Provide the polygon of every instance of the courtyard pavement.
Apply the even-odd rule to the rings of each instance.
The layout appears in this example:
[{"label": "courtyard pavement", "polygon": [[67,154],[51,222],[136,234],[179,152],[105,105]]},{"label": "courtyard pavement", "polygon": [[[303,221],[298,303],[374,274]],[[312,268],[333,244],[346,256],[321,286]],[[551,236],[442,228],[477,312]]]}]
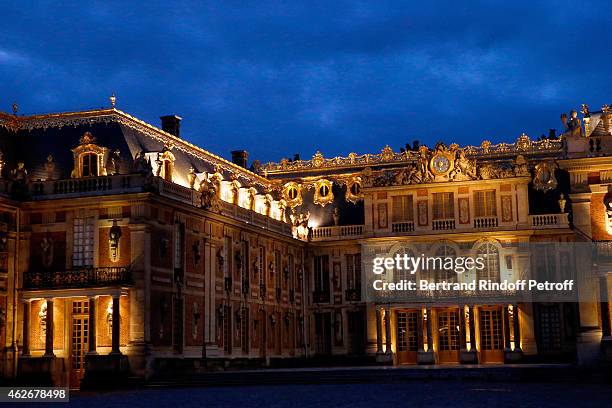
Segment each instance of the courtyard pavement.
[{"label": "courtyard pavement", "polygon": [[[398,384],[347,384],[325,385],[276,385],[229,387],[143,389],[100,393],[76,392],[71,393],[71,402],[62,406],[94,408],[101,407],[165,407],[178,408],[199,407],[214,408],[219,407],[256,408],[293,407],[346,407],[357,408],[416,407],[489,407],[493,408],[560,407],[609,407],[612,400],[612,384],[608,383],[509,383],[457,380],[418,381]],[[25,404],[14,404],[21,407]]]}]

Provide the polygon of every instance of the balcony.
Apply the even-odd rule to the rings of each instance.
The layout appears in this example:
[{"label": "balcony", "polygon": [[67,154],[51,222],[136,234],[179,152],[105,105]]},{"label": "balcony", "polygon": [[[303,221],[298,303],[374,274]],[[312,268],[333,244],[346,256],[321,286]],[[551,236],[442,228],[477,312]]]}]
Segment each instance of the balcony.
[{"label": "balcony", "polygon": [[432,223],[432,230],[436,231],[449,230],[455,230],[455,219],[441,219],[437,220],[433,220]]},{"label": "balcony", "polygon": [[346,289],[345,293],[345,297],[346,301],[360,301],[361,299],[361,290],[357,288],[349,288],[351,289]]},{"label": "balcony", "polygon": [[330,299],[330,295],[329,290],[325,291],[313,291],[313,303],[329,303]]},{"label": "balcony", "polygon": [[55,289],[78,288],[83,288],[130,285],[132,282],[130,269],[123,267],[102,267],[98,268],[90,267],[85,268],[75,269],[60,271],[29,271],[24,273],[24,278],[23,285],[25,289]]},{"label": "balcony", "polygon": [[544,229],[565,228],[569,228],[568,215],[567,213],[562,213],[558,214],[551,214],[529,215],[529,226],[533,229]]},{"label": "balcony", "polygon": [[363,233],[364,225],[346,225],[340,226],[319,227],[311,229],[311,241],[320,241],[344,239],[350,239],[359,238],[363,237]]},{"label": "balcony", "polygon": [[145,184],[145,177],[140,174],[130,174],[128,175],[120,175],[95,177],[42,181],[34,181],[29,184],[29,193],[33,200],[60,198],[64,198],[76,196],[88,196],[118,194],[143,191]]},{"label": "balcony", "polygon": [[497,216],[488,216],[486,217],[475,217],[473,221],[473,225],[475,229],[488,229],[497,228],[499,224],[498,225],[498,220]]},{"label": "balcony", "polygon": [[413,232],[414,230],[414,221],[406,221],[404,222],[396,222],[392,223],[392,232],[397,233],[404,233]]}]

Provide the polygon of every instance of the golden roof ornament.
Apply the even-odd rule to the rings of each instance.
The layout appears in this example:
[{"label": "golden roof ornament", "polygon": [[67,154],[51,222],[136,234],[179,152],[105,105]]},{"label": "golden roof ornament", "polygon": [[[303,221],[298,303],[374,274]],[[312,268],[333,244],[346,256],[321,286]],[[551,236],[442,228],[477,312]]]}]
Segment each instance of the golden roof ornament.
[{"label": "golden roof ornament", "polygon": [[14,115],[17,115],[18,110],[18,106],[16,102],[12,104],[12,111]]},{"label": "golden roof ornament", "polygon": [[96,139],[95,138],[91,133],[87,131],[83,135],[80,139],[79,142],[81,145],[91,144],[95,143]]},{"label": "golden roof ornament", "polygon": [[517,138],[516,145],[519,150],[526,150],[528,149],[530,144],[530,140],[529,136],[524,133],[523,133]]},{"label": "golden roof ornament", "polygon": [[116,104],[116,96],[114,92],[109,98],[110,104],[111,102],[111,107],[114,108],[115,108]]},{"label": "golden roof ornament", "polygon": [[324,162],[324,158],[320,151],[317,151],[314,155],[312,159],[313,166],[316,167],[320,167],[322,166]]},{"label": "golden roof ornament", "polygon": [[381,153],[381,157],[383,161],[391,161],[393,158],[393,152],[392,148],[388,145],[387,145],[382,149]]},{"label": "golden roof ornament", "polygon": [[491,145],[491,142],[488,140],[483,140],[481,144],[481,147],[483,151],[485,154],[489,153],[489,149]]}]

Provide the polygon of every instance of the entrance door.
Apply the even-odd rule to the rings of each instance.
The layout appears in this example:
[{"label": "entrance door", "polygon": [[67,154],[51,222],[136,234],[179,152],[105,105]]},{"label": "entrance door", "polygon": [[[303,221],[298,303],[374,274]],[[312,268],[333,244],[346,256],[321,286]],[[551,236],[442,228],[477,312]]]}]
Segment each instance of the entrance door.
[{"label": "entrance door", "polygon": [[70,382],[70,387],[78,388],[85,372],[85,355],[88,351],[89,329],[89,301],[74,301],[72,304],[72,314],[70,364],[71,369]]},{"label": "entrance door", "polygon": [[315,313],[315,338],[316,336],[315,350],[316,354],[321,355],[327,355],[331,354],[331,313]]},{"label": "entrance door", "polygon": [[353,311],[347,312],[348,322],[349,344],[349,353],[355,355],[364,354],[365,350],[365,344],[364,340],[365,336],[364,323],[364,316],[362,311]]},{"label": "entrance door", "polygon": [[396,311],[397,331],[397,350],[398,364],[416,364],[417,362],[418,339],[417,334],[417,326],[418,312],[416,311]]},{"label": "entrance door", "polygon": [[437,315],[438,351],[438,359],[440,363],[456,363],[459,361],[460,341],[460,325],[459,312],[457,309],[437,310]]},{"label": "entrance door", "polygon": [[481,354],[480,359],[483,363],[501,363],[504,361],[503,342],[503,330],[502,311],[501,307],[485,307],[479,310],[480,322],[480,350]]}]

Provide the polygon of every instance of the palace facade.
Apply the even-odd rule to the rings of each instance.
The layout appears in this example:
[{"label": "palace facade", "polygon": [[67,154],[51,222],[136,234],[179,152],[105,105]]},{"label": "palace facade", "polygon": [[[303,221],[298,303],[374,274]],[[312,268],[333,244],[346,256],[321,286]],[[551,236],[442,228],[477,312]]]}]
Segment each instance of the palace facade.
[{"label": "palace facade", "polygon": [[[606,105],[596,113],[583,106],[581,120],[575,112],[562,116],[565,132],[535,141],[523,134],[511,143],[461,147],[455,144],[412,145],[396,151],[387,146],[380,153],[327,158],[318,152],[310,160],[284,159],[277,163],[247,165],[247,152],[234,150],[231,163],[181,138],[179,116],[163,116],[160,129],[117,109],[111,97],[111,107],[97,110],[25,116],[0,112],[0,329],[2,377],[75,386],[108,378],[147,378],[176,370],[186,373],[226,367],[295,366],[302,364],[426,364],[532,362],[553,361],[591,365],[610,360],[610,268],[612,256],[612,130],[612,114]],[[405,299],[379,299],[372,296],[369,283],[373,257],[398,254],[448,256],[484,255],[487,263],[476,279],[509,280],[544,274],[549,277],[571,276],[580,284],[575,301],[527,301],[514,293],[500,292],[488,299],[477,296],[440,298],[425,290]],[[434,270],[426,277],[434,282],[464,279]],[[568,243],[588,244],[592,251],[575,251]],[[391,273],[384,280],[423,279]],[[520,249],[536,243],[544,244],[536,254]]]}]

